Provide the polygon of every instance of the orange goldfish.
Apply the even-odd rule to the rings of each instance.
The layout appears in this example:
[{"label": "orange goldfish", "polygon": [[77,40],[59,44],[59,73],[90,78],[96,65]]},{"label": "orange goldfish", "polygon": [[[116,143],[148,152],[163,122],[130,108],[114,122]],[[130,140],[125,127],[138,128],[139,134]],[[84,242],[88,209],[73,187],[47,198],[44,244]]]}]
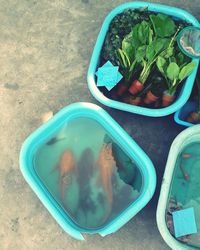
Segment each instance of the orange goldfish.
[{"label": "orange goldfish", "polygon": [[62,202],[64,199],[64,193],[65,187],[68,183],[69,179],[69,175],[67,175],[75,169],[75,161],[74,156],[71,150],[68,149],[64,151],[60,158],[58,165],[55,167],[59,169],[60,176],[59,179],[61,196]]},{"label": "orange goldfish", "polygon": [[113,156],[112,153],[112,144],[104,144],[101,149],[99,155],[97,163],[100,169],[101,181],[106,194],[110,205],[112,205],[113,199],[112,186],[112,182],[113,166],[115,165],[115,161]]}]

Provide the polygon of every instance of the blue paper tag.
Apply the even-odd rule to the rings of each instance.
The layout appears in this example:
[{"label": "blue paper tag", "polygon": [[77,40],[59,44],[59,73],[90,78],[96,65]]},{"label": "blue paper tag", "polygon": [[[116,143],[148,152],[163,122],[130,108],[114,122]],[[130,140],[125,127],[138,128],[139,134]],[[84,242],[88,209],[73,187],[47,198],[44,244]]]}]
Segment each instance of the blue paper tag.
[{"label": "blue paper tag", "polygon": [[98,71],[96,72],[97,80],[97,86],[104,86],[109,90],[110,90],[121,80],[123,76],[118,72],[119,68],[118,66],[114,66],[110,61],[107,61],[102,67],[98,68]]},{"label": "blue paper tag", "polygon": [[172,213],[173,219],[174,228],[175,232],[175,237],[179,237],[191,234],[193,234],[197,233],[197,228],[195,219],[194,208],[189,208],[187,209],[179,210]]}]

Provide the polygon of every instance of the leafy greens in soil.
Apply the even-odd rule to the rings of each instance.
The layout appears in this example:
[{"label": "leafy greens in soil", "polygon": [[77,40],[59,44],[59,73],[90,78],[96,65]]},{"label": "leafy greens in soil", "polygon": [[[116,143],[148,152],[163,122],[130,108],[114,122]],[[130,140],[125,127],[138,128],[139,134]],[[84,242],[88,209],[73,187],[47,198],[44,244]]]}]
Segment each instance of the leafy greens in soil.
[{"label": "leafy greens in soil", "polygon": [[[185,27],[189,25],[189,24],[181,20],[173,20],[169,17],[165,15],[157,13],[150,12],[147,8],[141,9],[128,9],[114,17],[114,18],[110,24],[104,43],[101,54],[100,66],[109,60],[114,65],[120,66],[120,72],[123,74],[125,82],[129,82],[131,80],[132,74],[134,67],[136,67],[135,74],[137,76],[137,66],[141,71],[141,65],[143,68],[142,73],[145,73],[140,75],[140,79],[146,81],[147,78],[147,87],[149,84],[148,79],[152,80],[153,78],[155,83],[152,87],[153,92],[160,96],[167,88],[167,82],[165,83],[166,78],[161,74],[159,66],[156,70],[155,65],[151,64],[151,61],[155,60],[157,52],[156,48],[162,49],[159,45],[167,46],[163,44],[166,41],[168,43],[173,36],[175,31],[179,29],[180,30]],[[126,52],[130,52],[131,46],[130,48],[129,37],[132,34],[136,37],[136,34],[134,35],[134,26],[136,31],[137,24],[143,24],[143,29],[142,40],[138,38],[140,40],[140,44],[144,43],[145,51],[138,51],[137,47],[134,48],[134,54],[133,60],[128,60],[130,65],[127,65]],[[156,33],[155,42],[148,45],[149,39],[152,40],[152,37],[148,36],[145,43],[145,35],[150,34],[150,29],[147,33],[148,23],[152,24],[155,35]],[[175,57],[179,53],[179,49],[177,43],[173,43],[173,49]],[[113,93],[102,89],[105,95],[109,96]],[[143,63],[139,64],[140,53]],[[123,47],[125,50],[125,56],[123,53]],[[147,61],[145,64],[145,55]],[[172,53],[173,52],[167,51],[167,53]],[[164,25],[167,23],[169,25]],[[140,45],[140,50],[142,47]],[[158,43],[158,47],[156,43]],[[132,53],[128,53],[129,55]],[[173,55],[169,55],[170,57]],[[157,65],[159,64],[157,61]]]},{"label": "leafy greens in soil", "polygon": [[[150,16],[152,13],[146,8],[142,8],[140,9],[128,9],[114,17],[111,23],[110,24],[108,32],[106,36],[104,44],[102,49],[101,60],[101,65],[105,63],[106,61],[110,60],[112,64],[116,65],[120,65],[119,64],[115,51],[119,49],[121,47],[122,41],[126,35],[128,35],[131,31],[134,25],[135,25],[142,22],[143,21],[150,21]],[[176,20],[174,21],[176,25],[181,27],[182,28],[188,26],[188,23],[182,21],[178,21]]]},{"label": "leafy greens in soil", "polygon": [[102,64],[107,61],[110,60],[113,64],[118,65],[118,60],[115,51],[119,49],[121,47],[122,41],[126,35],[130,33],[134,25],[138,24],[142,21],[149,21],[149,16],[150,12],[146,9],[140,9],[136,10],[128,9],[123,12],[115,17],[114,18],[111,23],[107,34],[106,37],[102,51]]}]

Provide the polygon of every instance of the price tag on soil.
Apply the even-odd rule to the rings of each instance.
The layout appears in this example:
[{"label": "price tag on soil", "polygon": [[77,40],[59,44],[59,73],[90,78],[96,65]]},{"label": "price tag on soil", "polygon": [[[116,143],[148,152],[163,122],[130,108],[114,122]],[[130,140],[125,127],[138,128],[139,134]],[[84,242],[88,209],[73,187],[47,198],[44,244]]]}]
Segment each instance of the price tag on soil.
[{"label": "price tag on soil", "polygon": [[103,67],[98,68],[98,71],[96,72],[97,80],[97,86],[101,87],[103,86],[110,90],[122,79],[122,75],[118,72],[119,68],[118,66],[115,66],[109,61],[102,66]]},{"label": "price tag on soil", "polygon": [[177,238],[183,236],[197,233],[197,228],[195,219],[194,208],[189,208],[187,209],[179,210],[172,213],[174,226],[175,233],[175,237]]}]

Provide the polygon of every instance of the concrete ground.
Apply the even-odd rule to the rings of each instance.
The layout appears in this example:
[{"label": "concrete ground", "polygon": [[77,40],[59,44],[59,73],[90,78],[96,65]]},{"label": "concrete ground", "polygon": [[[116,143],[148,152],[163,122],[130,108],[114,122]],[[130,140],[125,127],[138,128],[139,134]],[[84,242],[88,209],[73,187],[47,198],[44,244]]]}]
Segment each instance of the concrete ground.
[{"label": "concrete ground", "polygon": [[[41,115],[45,112],[51,110],[56,113],[63,107],[71,103],[80,101],[97,102],[91,95],[87,87],[86,76],[89,62],[94,44],[101,25],[106,15],[111,9],[124,1],[120,0],[44,0],[40,1],[34,0],[0,0],[0,112],[1,116],[0,121],[0,249],[5,250],[37,250],[98,249],[165,250],[169,249],[162,239],[157,229],[155,215],[160,185],[170,145],[177,134],[183,129],[173,123],[173,116],[162,118],[149,118],[121,112],[116,110],[106,109],[131,135],[147,153],[155,164],[158,178],[158,184],[157,191],[149,205],[144,209],[120,230],[115,234],[102,238],[97,235],[86,236],[87,242],[80,242],[73,239],[64,232],[50,215],[24,180],[19,169],[18,159],[21,146],[25,138],[41,124]],[[188,1],[182,0],[162,0],[153,2],[165,3],[188,10],[200,19],[199,0]]]}]

